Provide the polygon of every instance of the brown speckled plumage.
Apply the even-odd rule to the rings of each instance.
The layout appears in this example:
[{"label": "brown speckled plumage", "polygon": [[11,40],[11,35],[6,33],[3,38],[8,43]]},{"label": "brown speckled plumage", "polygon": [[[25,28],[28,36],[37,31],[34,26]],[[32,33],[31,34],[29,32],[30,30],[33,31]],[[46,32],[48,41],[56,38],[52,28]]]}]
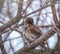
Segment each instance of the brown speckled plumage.
[{"label": "brown speckled plumage", "polygon": [[27,18],[24,22],[24,33],[23,31],[24,35],[24,36],[28,42],[30,42],[34,41],[42,35],[41,31],[40,30],[37,26],[34,25],[34,23],[33,19],[29,17],[30,18]]}]

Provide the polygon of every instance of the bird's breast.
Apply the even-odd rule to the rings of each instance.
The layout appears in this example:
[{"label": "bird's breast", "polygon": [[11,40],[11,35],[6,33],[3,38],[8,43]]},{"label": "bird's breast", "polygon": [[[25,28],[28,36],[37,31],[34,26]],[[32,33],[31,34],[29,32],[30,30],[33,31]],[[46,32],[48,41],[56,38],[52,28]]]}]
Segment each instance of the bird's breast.
[{"label": "bird's breast", "polygon": [[37,38],[37,36],[36,36],[29,31],[25,31],[25,34],[26,38],[30,40],[31,41],[35,41]]}]

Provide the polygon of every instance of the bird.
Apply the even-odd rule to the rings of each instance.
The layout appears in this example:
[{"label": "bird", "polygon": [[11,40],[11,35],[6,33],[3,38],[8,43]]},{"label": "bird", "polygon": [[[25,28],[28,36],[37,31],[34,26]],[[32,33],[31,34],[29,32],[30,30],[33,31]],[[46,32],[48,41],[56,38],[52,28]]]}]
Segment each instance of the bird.
[{"label": "bird", "polygon": [[24,40],[26,44],[29,44],[39,38],[42,34],[42,33],[38,26],[34,25],[34,23],[33,18],[29,17],[25,19],[24,24],[24,29],[23,34]]}]

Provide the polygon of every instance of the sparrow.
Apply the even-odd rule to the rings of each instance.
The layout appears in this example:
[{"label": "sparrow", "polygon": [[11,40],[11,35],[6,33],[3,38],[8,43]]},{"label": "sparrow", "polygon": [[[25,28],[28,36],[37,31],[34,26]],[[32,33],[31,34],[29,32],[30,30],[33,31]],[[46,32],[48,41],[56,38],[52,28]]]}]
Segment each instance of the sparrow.
[{"label": "sparrow", "polygon": [[42,34],[42,33],[38,26],[34,25],[34,23],[33,18],[29,17],[25,19],[24,24],[24,28],[23,35],[25,43],[28,44],[34,41],[39,38]]}]

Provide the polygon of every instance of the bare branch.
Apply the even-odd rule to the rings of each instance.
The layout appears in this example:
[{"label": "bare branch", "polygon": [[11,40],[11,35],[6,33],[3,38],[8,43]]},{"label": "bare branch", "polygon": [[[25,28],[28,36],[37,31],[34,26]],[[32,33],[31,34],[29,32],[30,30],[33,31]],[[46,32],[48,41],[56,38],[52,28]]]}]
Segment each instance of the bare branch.
[{"label": "bare branch", "polygon": [[[53,17],[55,24],[58,23],[57,14],[56,16],[56,11],[55,4],[51,5],[51,6]],[[52,0],[51,4],[55,2],[55,0]]]}]

